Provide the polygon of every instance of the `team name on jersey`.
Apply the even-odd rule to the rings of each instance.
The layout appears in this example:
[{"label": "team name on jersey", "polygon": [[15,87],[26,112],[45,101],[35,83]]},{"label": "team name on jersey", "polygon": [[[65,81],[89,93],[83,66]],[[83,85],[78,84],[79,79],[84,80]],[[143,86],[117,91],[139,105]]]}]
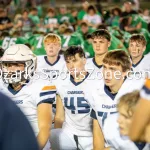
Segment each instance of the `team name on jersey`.
[{"label": "team name on jersey", "polygon": [[67,91],[67,94],[84,94],[83,91]]},{"label": "team name on jersey", "polygon": [[116,104],[112,105],[104,105],[103,103],[102,108],[110,109],[112,108],[116,108],[118,106]]},{"label": "team name on jersey", "polygon": [[18,100],[14,101],[15,103],[16,104],[23,104],[23,100]]},{"label": "team name on jersey", "polygon": [[43,72],[47,73],[51,72],[55,72],[59,73],[59,70],[53,70],[47,69],[43,69]]}]

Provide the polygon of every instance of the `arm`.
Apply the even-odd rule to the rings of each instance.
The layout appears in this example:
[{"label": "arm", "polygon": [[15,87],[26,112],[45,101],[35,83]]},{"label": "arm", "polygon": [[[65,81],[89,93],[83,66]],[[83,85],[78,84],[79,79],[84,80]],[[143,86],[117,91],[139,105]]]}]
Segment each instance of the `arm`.
[{"label": "arm", "polygon": [[104,145],[105,141],[104,143],[104,137],[100,126],[99,125],[98,120],[94,119],[93,120],[93,142],[94,146],[93,144],[94,150],[106,150],[108,149],[104,149]]},{"label": "arm", "polygon": [[54,127],[57,128],[61,128],[63,123],[65,119],[65,116],[64,107],[61,99],[60,96],[57,95],[56,106],[56,112],[55,119],[55,123]]},{"label": "arm", "polygon": [[47,142],[49,138],[50,134],[50,129],[52,121],[52,105],[47,103],[41,103],[43,104],[39,104],[38,107],[37,114],[38,112],[38,122],[39,132],[37,137],[40,147],[41,150],[43,149]]},{"label": "arm", "polygon": [[131,140],[135,141],[139,141],[141,137],[144,132],[144,131],[150,120],[150,101],[146,100],[141,98],[136,108],[136,110],[133,117],[133,122],[132,122],[130,130],[129,135],[131,139]]}]

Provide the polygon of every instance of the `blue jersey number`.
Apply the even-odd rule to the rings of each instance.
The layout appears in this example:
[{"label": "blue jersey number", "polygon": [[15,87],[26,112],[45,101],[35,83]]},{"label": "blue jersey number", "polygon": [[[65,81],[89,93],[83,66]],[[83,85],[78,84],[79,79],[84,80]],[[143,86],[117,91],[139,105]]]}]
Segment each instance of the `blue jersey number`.
[{"label": "blue jersey number", "polygon": [[[89,113],[90,111],[90,107],[84,98],[85,97],[77,97],[77,101],[76,102],[74,97],[67,98],[69,97],[65,97],[64,100],[64,104],[67,109],[71,110],[71,113],[74,114],[75,114],[76,111],[79,115],[80,114]],[[78,104],[75,104],[76,103]]]},{"label": "blue jersey number", "polygon": [[102,127],[104,124],[105,119],[108,117],[108,114],[113,114],[118,112],[109,112],[111,113],[105,112],[98,112],[98,117],[99,115],[102,119]]}]

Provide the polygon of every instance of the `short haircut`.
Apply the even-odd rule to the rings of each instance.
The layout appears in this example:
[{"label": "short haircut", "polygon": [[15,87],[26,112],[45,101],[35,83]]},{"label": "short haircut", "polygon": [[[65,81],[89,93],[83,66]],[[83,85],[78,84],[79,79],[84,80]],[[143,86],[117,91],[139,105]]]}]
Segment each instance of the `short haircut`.
[{"label": "short haircut", "polygon": [[32,9],[31,7],[31,11],[38,11],[37,8],[33,7]]},{"label": "short haircut", "polygon": [[140,43],[145,46],[146,46],[147,42],[144,36],[145,35],[139,34],[133,34],[130,39],[129,42],[136,42]]},{"label": "short haircut", "polygon": [[56,43],[60,43],[61,45],[61,39],[59,35],[52,33],[47,34],[44,38],[43,41],[44,45],[46,43],[52,43],[50,42]]},{"label": "short haircut", "polygon": [[76,54],[79,54],[79,57],[84,57],[85,59],[85,55],[84,51],[81,46],[70,46],[64,53],[64,57],[66,61],[70,58],[73,57],[75,57]]},{"label": "short haircut", "polygon": [[114,7],[116,8],[113,8],[111,12],[112,12],[113,16],[114,15],[116,14],[113,12],[117,11],[119,15],[119,17],[122,13],[121,9],[118,7]]},{"label": "short haircut", "polygon": [[111,50],[113,51],[109,51],[105,56],[103,60],[103,63],[111,65],[121,66],[122,67],[122,71],[125,72],[131,69],[131,61],[129,56],[125,51],[121,50]]},{"label": "short haircut", "polygon": [[55,10],[53,8],[49,8],[47,12],[49,13],[52,12],[50,13],[55,13]]},{"label": "short haircut", "polygon": [[0,48],[0,59],[2,57],[4,53],[4,50],[1,46]]},{"label": "short haircut", "polygon": [[88,27],[88,24],[86,22],[82,22],[80,25],[80,27],[85,26],[83,27]]},{"label": "short haircut", "polygon": [[93,10],[96,14],[97,12],[96,6],[95,8],[93,5],[91,5],[87,8],[87,12],[90,12],[88,11]]},{"label": "short haircut", "polygon": [[130,93],[128,93],[124,95],[119,99],[119,103],[118,103],[117,107],[120,108],[123,106],[127,106],[127,110],[128,116],[130,111],[133,113],[134,113],[134,109],[140,98],[140,94],[138,90],[136,90]]},{"label": "short haircut", "polygon": [[28,13],[30,12],[26,9],[22,11],[23,15],[24,13]]},{"label": "short haircut", "polygon": [[111,37],[108,31],[104,29],[98,29],[100,30],[96,30],[96,31],[92,33],[92,39],[97,38],[104,38],[108,40],[109,41],[111,41]]}]

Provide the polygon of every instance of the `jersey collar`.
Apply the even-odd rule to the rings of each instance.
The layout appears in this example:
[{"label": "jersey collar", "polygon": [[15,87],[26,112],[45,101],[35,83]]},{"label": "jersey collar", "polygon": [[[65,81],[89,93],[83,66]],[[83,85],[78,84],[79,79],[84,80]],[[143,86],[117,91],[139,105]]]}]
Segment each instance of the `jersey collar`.
[{"label": "jersey collar", "polygon": [[15,95],[20,92],[23,87],[29,82],[29,80],[28,80],[25,82],[26,84],[23,84],[20,90],[16,91],[15,91],[11,85],[8,85],[8,91],[12,93],[14,95]]},{"label": "jersey collar", "polygon": [[107,95],[113,100],[114,100],[117,94],[118,93],[112,94],[108,86],[104,85],[104,90]]},{"label": "jersey collar", "polygon": [[138,66],[143,59],[144,57],[143,55],[142,58],[139,60],[140,61],[135,64],[132,64],[132,68],[133,66],[134,68]]},{"label": "jersey collar", "polygon": [[98,65],[95,60],[95,58],[92,59],[92,60],[95,66],[99,68],[99,69],[102,68],[102,65]]},{"label": "jersey collar", "polygon": [[51,66],[53,66],[59,61],[60,57],[61,56],[58,56],[56,61],[52,64],[48,61],[47,56],[44,56],[44,58],[47,64]]},{"label": "jersey collar", "polygon": [[70,81],[76,86],[78,86],[80,84],[88,77],[89,74],[88,71],[85,77],[82,81],[78,82],[75,82],[73,76],[70,75]]},{"label": "jersey collar", "polygon": [[134,143],[138,148],[139,150],[143,150],[144,146],[145,148],[146,143],[142,142],[141,143],[135,142]]}]

